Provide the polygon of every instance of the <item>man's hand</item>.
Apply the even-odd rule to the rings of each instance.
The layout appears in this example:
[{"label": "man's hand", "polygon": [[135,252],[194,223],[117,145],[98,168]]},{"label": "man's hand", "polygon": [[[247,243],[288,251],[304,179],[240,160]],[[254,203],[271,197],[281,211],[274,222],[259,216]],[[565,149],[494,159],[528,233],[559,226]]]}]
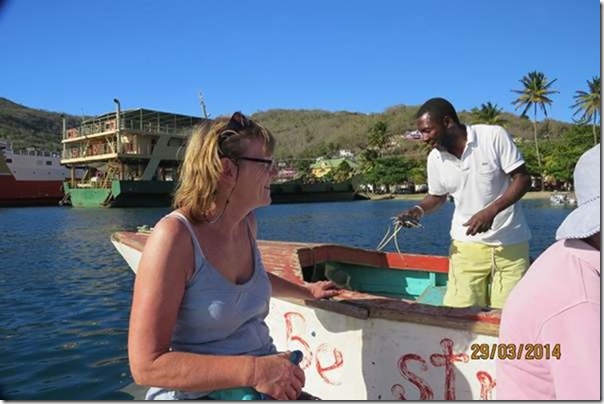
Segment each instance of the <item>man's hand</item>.
[{"label": "man's hand", "polygon": [[396,221],[402,226],[407,228],[414,227],[419,227],[419,220],[424,216],[424,212],[420,206],[416,205],[402,212],[396,217]]},{"label": "man's hand", "polygon": [[487,207],[478,212],[471,217],[467,222],[463,223],[463,226],[467,226],[468,228],[465,235],[475,235],[479,233],[483,233],[491,229],[494,219],[497,213],[492,207]]}]

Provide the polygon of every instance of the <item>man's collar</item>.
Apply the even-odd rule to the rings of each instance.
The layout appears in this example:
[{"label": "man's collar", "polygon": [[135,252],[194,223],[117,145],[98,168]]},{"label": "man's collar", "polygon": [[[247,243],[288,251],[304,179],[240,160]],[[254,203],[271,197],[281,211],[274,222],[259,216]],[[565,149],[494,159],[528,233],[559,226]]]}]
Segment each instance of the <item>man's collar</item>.
[{"label": "man's collar", "polygon": [[[468,125],[463,125],[466,130],[466,143],[464,147],[464,152],[462,152],[462,157],[465,152],[465,150],[474,145],[476,141],[476,134],[472,128]],[[447,158],[452,158],[457,159],[457,157],[447,150],[442,150],[436,149],[439,153],[442,159]]]},{"label": "man's collar", "polygon": [[476,140],[476,134],[473,128],[469,125],[464,125],[466,129],[466,145],[474,144]]}]

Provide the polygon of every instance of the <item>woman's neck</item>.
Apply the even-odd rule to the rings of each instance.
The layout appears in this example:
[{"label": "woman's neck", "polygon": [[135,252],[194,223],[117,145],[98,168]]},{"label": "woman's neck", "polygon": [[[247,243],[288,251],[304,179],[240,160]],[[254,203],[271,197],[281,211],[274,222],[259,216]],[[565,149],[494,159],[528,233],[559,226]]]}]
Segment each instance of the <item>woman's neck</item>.
[{"label": "woman's neck", "polygon": [[205,227],[226,238],[231,237],[239,231],[241,224],[249,213],[250,212],[244,212],[238,208],[236,201],[225,202],[222,204],[218,205],[213,214],[203,223]]}]

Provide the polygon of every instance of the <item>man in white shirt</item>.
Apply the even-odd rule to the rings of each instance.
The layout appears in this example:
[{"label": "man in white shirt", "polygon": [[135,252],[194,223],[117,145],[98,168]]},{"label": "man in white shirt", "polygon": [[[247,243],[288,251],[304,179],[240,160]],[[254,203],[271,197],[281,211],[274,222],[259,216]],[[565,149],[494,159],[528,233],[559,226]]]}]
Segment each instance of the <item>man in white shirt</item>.
[{"label": "man in white shirt", "polygon": [[402,223],[409,219],[417,221],[425,214],[435,212],[446,200],[448,195],[452,196],[455,204],[450,233],[451,237],[449,278],[443,304],[451,307],[488,306],[501,309],[507,296],[529,266],[529,252],[528,243],[530,232],[520,205],[516,203],[530,188],[530,180],[523,158],[510,136],[502,127],[491,125],[462,125],[452,104],[443,98],[433,98],[424,103],[416,113],[416,124],[424,142],[432,148],[427,161],[428,181],[428,193],[421,203],[399,214],[398,219]]}]

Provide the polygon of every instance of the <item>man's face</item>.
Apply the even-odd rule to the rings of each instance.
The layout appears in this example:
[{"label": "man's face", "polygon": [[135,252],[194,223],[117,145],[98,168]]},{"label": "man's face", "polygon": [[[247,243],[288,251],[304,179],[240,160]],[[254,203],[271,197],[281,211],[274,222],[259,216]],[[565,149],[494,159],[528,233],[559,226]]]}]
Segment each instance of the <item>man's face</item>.
[{"label": "man's face", "polygon": [[431,148],[436,148],[440,150],[446,150],[445,146],[446,144],[446,128],[443,122],[434,121],[428,112],[416,119],[416,125],[418,130],[422,136],[422,141]]}]

